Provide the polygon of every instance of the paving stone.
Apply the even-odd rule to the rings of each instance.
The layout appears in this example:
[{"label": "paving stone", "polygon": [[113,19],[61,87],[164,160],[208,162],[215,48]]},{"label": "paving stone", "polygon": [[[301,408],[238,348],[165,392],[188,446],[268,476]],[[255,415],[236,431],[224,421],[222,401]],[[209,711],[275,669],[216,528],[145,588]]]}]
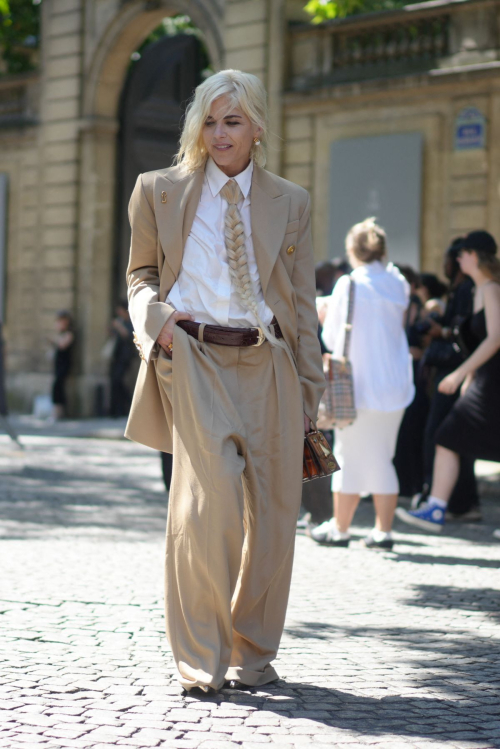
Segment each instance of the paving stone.
[{"label": "paving stone", "polygon": [[82,736],[89,731],[86,729],[82,730],[70,729],[66,729],[58,727],[46,730],[43,735],[47,737],[53,737],[63,739],[76,739]]},{"label": "paving stone", "polygon": [[178,721],[188,723],[197,723],[200,719],[209,717],[210,712],[192,711],[185,709],[174,709],[167,712],[166,716],[168,720],[174,722]]},{"label": "paving stone", "polygon": [[282,680],[245,694],[226,690],[214,697],[199,700],[181,695],[164,632],[162,561],[167,504],[157,454],[128,442],[44,437],[27,438],[27,451],[16,460],[5,452],[6,440],[0,435],[0,567],[2,574],[0,637],[5,646],[0,655],[0,728],[0,747],[8,749],[99,749],[151,747],[186,749],[330,747],[344,749],[500,749],[500,718],[498,707],[500,660],[500,545],[491,539],[492,528],[500,526],[500,502],[492,495],[484,500],[484,524],[447,526],[439,538],[396,527],[394,553],[374,555],[356,542],[372,526],[372,507],[362,501],[353,526],[354,540],[348,549],[321,548],[299,534],[285,632],[276,665]]},{"label": "paving stone", "polygon": [[145,746],[156,746],[163,742],[176,739],[182,737],[182,733],[176,729],[166,730],[145,729],[141,729],[132,736],[124,740],[128,744],[138,747]]}]

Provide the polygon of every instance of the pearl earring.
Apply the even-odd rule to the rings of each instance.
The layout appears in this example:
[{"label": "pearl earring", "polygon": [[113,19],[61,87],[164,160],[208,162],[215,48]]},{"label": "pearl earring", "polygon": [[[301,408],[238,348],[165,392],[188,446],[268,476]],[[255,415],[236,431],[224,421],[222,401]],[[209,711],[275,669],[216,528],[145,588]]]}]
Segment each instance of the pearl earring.
[{"label": "pearl earring", "polygon": [[258,137],[254,137],[253,141],[256,146],[260,145],[261,143],[260,139]]}]

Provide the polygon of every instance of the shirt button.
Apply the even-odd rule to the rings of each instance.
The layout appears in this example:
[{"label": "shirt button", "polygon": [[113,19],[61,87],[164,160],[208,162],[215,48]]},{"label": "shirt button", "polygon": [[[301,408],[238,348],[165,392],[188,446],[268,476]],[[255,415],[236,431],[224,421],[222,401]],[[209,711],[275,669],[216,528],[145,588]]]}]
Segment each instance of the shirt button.
[{"label": "shirt button", "polygon": [[292,245],[288,247],[286,251],[288,255],[292,255],[295,250],[295,247],[296,246]]}]

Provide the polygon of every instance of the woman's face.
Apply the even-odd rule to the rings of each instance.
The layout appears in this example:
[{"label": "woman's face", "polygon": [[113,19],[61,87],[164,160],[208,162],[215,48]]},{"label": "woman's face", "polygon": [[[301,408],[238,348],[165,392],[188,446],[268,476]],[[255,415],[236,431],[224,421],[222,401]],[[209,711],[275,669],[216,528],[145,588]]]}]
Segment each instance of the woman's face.
[{"label": "woman's face", "polygon": [[65,332],[69,327],[69,321],[67,318],[63,317],[58,317],[55,321],[55,328],[58,333]]},{"label": "woman's face", "polygon": [[478,267],[478,260],[477,253],[473,250],[469,251],[463,249],[458,257],[458,262],[463,273],[467,275],[471,275]]},{"label": "woman's face", "polygon": [[262,130],[253,124],[240,108],[236,107],[228,111],[228,100],[227,96],[221,96],[212,103],[209,114],[205,121],[202,132],[203,142],[208,153],[220,169],[226,174],[231,177],[235,176],[243,171],[249,164],[251,150],[254,138],[259,136]]}]

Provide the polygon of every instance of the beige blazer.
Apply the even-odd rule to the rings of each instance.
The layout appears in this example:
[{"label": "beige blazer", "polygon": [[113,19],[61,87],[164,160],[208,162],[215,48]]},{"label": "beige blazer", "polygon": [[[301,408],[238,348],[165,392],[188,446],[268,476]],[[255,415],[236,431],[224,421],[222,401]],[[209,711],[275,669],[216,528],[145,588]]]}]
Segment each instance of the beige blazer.
[{"label": "beige blazer", "polygon": [[[171,417],[167,419],[160,395],[155,366],[158,350],[157,337],[174,309],[164,301],[180,272],[184,247],[198,207],[204,178],[204,168],[188,173],[182,165],[140,175],[131,197],[129,211],[132,233],[129,265],[127,271],[129,309],[142,360],[125,435],[132,440],[165,452],[172,452]],[[320,398],[325,386],[320,349],[317,334],[318,321],[315,304],[315,279],[310,227],[310,198],[306,190],[255,165],[251,190],[251,219],[253,244],[265,301],[276,316],[297,368],[302,390],[304,412],[315,421]]]}]

